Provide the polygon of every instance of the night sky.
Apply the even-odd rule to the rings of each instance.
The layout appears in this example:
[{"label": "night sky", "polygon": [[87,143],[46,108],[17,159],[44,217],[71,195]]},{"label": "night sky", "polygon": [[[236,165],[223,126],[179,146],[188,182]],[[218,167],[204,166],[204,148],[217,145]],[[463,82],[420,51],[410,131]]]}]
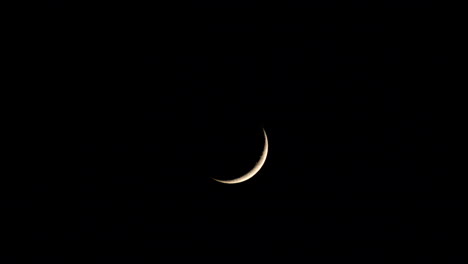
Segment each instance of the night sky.
[{"label": "night sky", "polygon": [[[12,221],[10,242],[8,260],[26,256],[37,263],[183,263],[195,261],[258,263],[277,261],[284,263],[400,263],[403,259],[415,263],[461,263],[460,245],[456,241],[462,205],[460,188],[449,165],[450,117],[447,87],[451,85],[450,42],[451,33],[438,16],[415,16],[427,11],[415,1],[409,1],[406,14],[392,13],[392,3],[382,3],[390,15],[373,14],[372,19],[358,14],[339,15],[332,4],[274,6],[268,18],[259,17],[256,3],[239,2],[241,9],[205,3],[192,4],[182,9],[173,5],[169,15],[162,7],[155,14],[149,11],[160,6],[134,6],[128,11],[125,4],[116,4],[118,12],[107,6],[76,5],[49,0],[46,26],[41,27],[33,45],[41,60],[37,62],[38,82],[44,87],[50,121],[40,123],[38,128],[60,145],[45,164],[52,169],[37,168],[36,178],[17,183],[2,205],[20,214]],[[215,182],[211,178],[232,179],[250,170],[258,160],[263,147],[263,127],[269,138],[269,153],[263,169],[252,179],[240,184],[228,185]],[[369,15],[371,3],[355,4]],[[341,12],[354,5],[348,4]]]}]

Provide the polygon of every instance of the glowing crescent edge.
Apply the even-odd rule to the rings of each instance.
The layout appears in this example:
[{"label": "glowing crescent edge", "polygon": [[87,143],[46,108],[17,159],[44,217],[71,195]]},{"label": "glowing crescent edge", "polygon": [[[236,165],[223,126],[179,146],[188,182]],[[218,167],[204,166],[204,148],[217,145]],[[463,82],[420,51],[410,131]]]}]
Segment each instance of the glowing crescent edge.
[{"label": "glowing crescent edge", "polygon": [[265,163],[268,152],[268,142],[267,135],[264,129],[263,129],[265,141],[264,145],[264,149],[262,154],[259,160],[251,170],[242,176],[238,178],[230,180],[220,180],[213,178],[212,179],[219,182],[227,184],[234,184],[243,182],[251,178],[257,173],[258,173],[264,164]]}]

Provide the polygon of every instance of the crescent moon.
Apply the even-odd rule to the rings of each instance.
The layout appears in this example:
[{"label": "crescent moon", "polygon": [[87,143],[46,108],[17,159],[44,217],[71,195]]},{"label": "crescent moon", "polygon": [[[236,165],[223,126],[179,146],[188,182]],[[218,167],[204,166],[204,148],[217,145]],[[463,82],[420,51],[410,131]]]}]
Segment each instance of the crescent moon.
[{"label": "crescent moon", "polygon": [[263,129],[265,141],[264,144],[264,148],[259,160],[251,170],[242,176],[231,180],[220,180],[213,178],[216,181],[227,184],[234,184],[243,182],[251,178],[260,171],[266,160],[268,152],[268,142],[267,135],[264,129]]}]

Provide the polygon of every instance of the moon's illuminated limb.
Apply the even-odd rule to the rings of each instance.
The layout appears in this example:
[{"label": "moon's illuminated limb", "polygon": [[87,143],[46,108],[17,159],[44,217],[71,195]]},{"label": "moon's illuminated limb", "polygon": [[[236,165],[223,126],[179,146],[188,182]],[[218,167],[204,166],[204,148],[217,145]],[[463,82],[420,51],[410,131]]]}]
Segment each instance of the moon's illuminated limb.
[{"label": "moon's illuminated limb", "polygon": [[262,154],[259,160],[253,168],[248,172],[242,176],[238,178],[230,180],[223,180],[213,179],[219,182],[227,184],[234,184],[243,182],[251,178],[261,169],[264,164],[265,163],[268,151],[268,141],[266,133],[264,129],[263,129],[265,141],[264,145],[264,149]]}]

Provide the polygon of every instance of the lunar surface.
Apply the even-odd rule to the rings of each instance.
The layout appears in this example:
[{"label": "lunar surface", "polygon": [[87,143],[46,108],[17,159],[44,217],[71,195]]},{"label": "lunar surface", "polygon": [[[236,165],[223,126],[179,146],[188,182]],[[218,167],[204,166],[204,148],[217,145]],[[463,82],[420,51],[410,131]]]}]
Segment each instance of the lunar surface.
[{"label": "lunar surface", "polygon": [[268,152],[268,141],[266,133],[264,129],[263,129],[265,141],[264,144],[264,148],[259,160],[251,170],[245,174],[240,177],[230,180],[220,180],[213,178],[215,180],[222,183],[229,184],[234,184],[243,182],[251,178],[258,173],[264,164],[265,163]]}]

